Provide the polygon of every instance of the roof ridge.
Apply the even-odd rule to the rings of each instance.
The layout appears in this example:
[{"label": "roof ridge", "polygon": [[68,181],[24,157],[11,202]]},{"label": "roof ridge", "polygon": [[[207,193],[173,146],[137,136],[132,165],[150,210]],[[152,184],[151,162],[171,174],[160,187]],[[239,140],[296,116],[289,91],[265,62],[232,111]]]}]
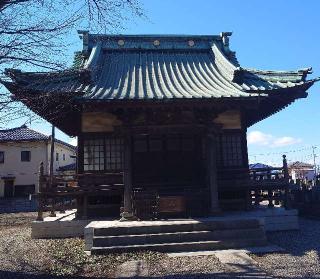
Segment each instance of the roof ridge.
[{"label": "roof ridge", "polygon": [[[76,150],[77,148],[77,146],[73,146],[73,145],[66,142],[62,140],[55,138],[54,141],[58,143],[62,144],[72,149]],[[51,139],[51,135],[50,134],[49,139]]]},{"label": "roof ridge", "polygon": [[[30,132],[34,134],[32,135],[31,138],[22,137],[19,139],[15,139],[15,141],[19,141],[19,140],[23,141],[30,140],[35,140],[35,139],[39,140],[48,141],[51,137],[51,135],[45,135],[45,134],[30,128],[25,124],[21,125],[23,126],[15,127],[13,128],[0,130],[0,133],[6,134],[8,133],[9,135],[6,137],[11,137],[15,135],[16,134],[12,134],[10,135],[10,132],[18,131],[23,129],[27,130],[27,133]],[[76,150],[77,147],[70,144],[62,140],[55,138],[55,142],[62,144],[65,146],[70,148],[71,149]],[[7,142],[12,140],[12,138],[7,138]],[[5,140],[1,138],[0,141],[6,141],[6,140]],[[30,135],[31,134],[27,135],[30,136]]]},{"label": "roof ridge", "polygon": [[158,34],[154,33],[144,34],[135,34],[111,33],[107,34],[91,33],[87,30],[77,30],[78,34],[81,36],[99,37],[103,37],[108,38],[108,37],[115,38],[119,37],[132,38],[151,38],[155,37],[164,38],[193,38],[191,37],[198,38],[202,38],[207,39],[214,38],[220,40],[221,40],[221,34],[227,34],[232,32],[222,32],[218,34]]},{"label": "roof ridge", "polygon": [[267,74],[274,74],[272,73],[279,74],[301,74],[299,75],[306,74],[311,74],[312,72],[312,67],[308,67],[302,68],[295,70],[264,70],[253,68],[242,67],[238,67],[238,69],[236,70],[248,72],[252,73],[252,72],[256,73]]},{"label": "roof ridge", "polygon": [[18,129],[27,128],[29,129],[26,124],[24,124],[18,127],[15,127],[7,129],[0,129],[0,132],[4,132],[18,130]]}]

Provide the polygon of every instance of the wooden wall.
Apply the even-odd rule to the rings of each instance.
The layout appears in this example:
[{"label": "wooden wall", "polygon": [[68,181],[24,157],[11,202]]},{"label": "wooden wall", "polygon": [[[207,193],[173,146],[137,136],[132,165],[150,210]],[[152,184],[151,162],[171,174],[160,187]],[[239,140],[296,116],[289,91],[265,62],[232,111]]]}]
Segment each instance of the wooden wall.
[{"label": "wooden wall", "polygon": [[228,110],[224,112],[219,114],[218,115],[218,116],[214,118],[213,122],[216,124],[217,124],[221,125],[222,129],[241,129],[242,127],[241,123],[242,121],[241,116],[241,112],[238,110]]},{"label": "wooden wall", "polygon": [[106,112],[84,112],[82,115],[82,121],[81,128],[82,132],[113,132],[115,126],[119,126],[123,123],[118,119],[116,115]]}]

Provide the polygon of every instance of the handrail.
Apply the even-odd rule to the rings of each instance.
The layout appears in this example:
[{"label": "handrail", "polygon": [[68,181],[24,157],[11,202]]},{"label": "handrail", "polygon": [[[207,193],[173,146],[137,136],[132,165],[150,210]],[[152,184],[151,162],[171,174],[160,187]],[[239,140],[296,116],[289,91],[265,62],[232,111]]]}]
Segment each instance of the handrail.
[{"label": "handrail", "polygon": [[[269,208],[274,206],[274,201],[277,202],[282,201],[285,208],[288,208],[289,194],[289,176],[286,155],[283,155],[283,167],[268,167],[251,169],[249,172],[251,180],[250,181],[250,186],[251,198],[255,205],[259,205],[261,201],[267,200]],[[280,171],[273,174],[272,171]]]},{"label": "handrail", "polygon": [[42,161],[39,168],[39,181],[38,208],[38,214],[37,221],[43,221],[43,211],[49,209],[51,218],[52,217],[56,216],[55,211],[59,209],[63,211],[67,208],[74,208],[81,209],[83,218],[86,218],[88,203],[88,197],[94,195],[98,196],[119,195],[123,190],[123,183],[118,182],[118,178],[123,176],[123,172],[111,173],[94,173],[72,174],[58,174],[53,176],[53,180],[51,180],[49,175],[44,174],[44,166]]}]

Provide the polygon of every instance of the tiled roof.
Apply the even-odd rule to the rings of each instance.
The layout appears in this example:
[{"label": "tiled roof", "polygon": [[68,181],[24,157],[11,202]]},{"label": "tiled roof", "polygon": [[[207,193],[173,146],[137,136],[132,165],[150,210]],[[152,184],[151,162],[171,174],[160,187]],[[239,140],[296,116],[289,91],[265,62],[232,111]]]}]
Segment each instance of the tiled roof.
[{"label": "tiled roof", "polygon": [[[220,36],[164,35],[93,35],[82,31],[83,41],[83,59],[77,59],[77,68],[67,71],[52,73],[25,73],[18,71],[6,71],[15,84],[28,91],[76,93],[78,98],[86,100],[131,100],[136,99],[145,100],[152,99],[231,98],[253,97],[258,95],[266,96],[272,91],[293,88],[305,92],[316,80],[305,81],[310,69],[304,69],[296,71],[264,71],[241,68],[233,52],[229,48],[228,38],[231,34],[222,32]],[[5,82],[6,87],[12,86]]]},{"label": "tiled roof", "polygon": [[314,166],[311,164],[298,161],[295,162],[289,163],[288,166],[290,169],[314,169]]},{"label": "tiled roof", "polygon": [[69,171],[76,170],[76,163],[72,163],[64,166],[60,166],[58,170],[59,171]]},{"label": "tiled roof", "polygon": [[253,169],[254,171],[254,169],[267,168],[272,168],[272,166],[261,163],[256,163],[252,164],[249,164],[249,169]]},{"label": "tiled roof", "polygon": [[[28,141],[46,141],[50,140],[51,136],[48,136],[33,130],[29,128],[25,125],[20,126],[22,127],[18,127],[10,129],[0,130],[0,142],[9,142]],[[59,143],[75,151],[76,151],[77,147],[76,147],[56,138],[55,142]]]},{"label": "tiled roof", "polygon": [[[56,138],[55,137],[55,142],[58,143],[59,143],[69,148],[70,149],[71,149],[75,152],[77,151],[77,147],[73,145],[67,143],[63,141]],[[49,136],[49,139],[51,139],[51,136]]]},{"label": "tiled roof", "polygon": [[3,130],[0,130],[0,142],[15,141],[37,141],[48,140],[49,136],[40,133],[31,129],[30,129],[25,125],[23,125],[23,126],[15,128]]},{"label": "tiled roof", "polygon": [[[272,170],[273,166],[268,165],[260,163],[256,163],[252,164],[249,164],[249,169],[252,170],[256,170],[263,169],[265,170],[256,172],[256,174],[261,175],[267,175],[268,173],[268,172],[272,174],[277,174],[281,172],[280,170]],[[268,171],[267,169],[271,169],[271,172],[270,170]]]}]

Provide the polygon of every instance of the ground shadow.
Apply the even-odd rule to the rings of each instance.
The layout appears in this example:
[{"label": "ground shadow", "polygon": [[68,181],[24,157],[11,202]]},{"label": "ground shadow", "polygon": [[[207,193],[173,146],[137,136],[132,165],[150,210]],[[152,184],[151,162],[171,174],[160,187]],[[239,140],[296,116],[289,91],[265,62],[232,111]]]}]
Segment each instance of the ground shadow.
[{"label": "ground shadow", "polygon": [[267,233],[268,241],[285,249],[283,253],[287,253],[296,256],[302,256],[306,254],[311,251],[315,251],[320,256],[320,220],[309,219],[305,218],[299,218],[300,230],[288,231],[271,232]]}]

